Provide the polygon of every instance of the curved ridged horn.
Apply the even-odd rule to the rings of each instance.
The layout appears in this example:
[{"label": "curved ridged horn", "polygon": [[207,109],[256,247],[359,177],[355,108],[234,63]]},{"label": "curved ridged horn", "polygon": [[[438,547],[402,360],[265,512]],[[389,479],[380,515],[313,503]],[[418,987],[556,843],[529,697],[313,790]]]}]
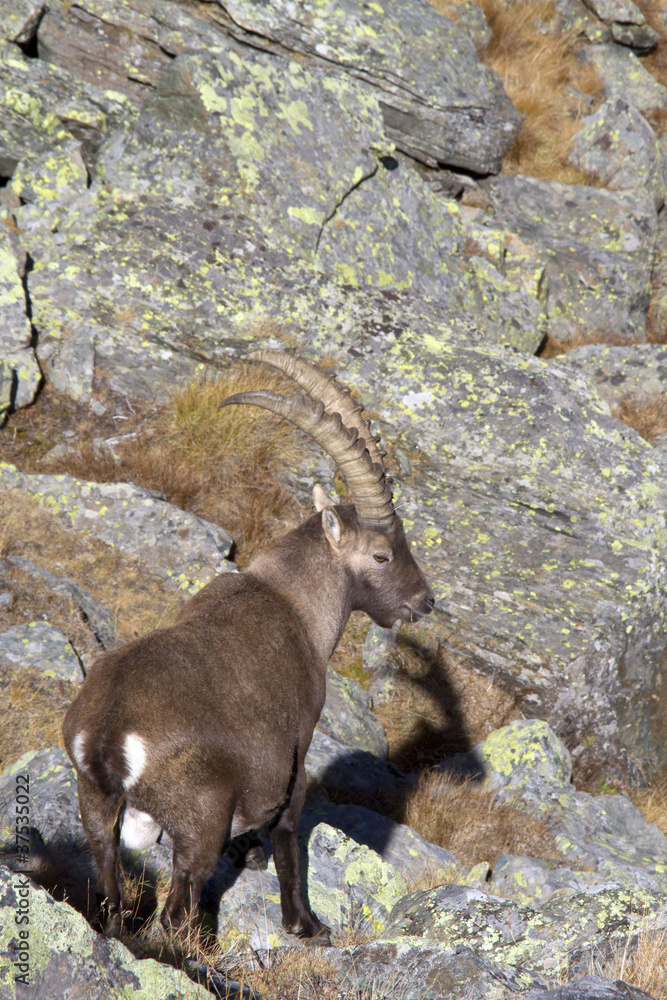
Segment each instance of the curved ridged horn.
[{"label": "curved ridged horn", "polygon": [[285,418],[307,433],[333,458],[345,480],[361,526],[379,531],[389,531],[395,521],[390,488],[385,478],[382,466],[372,462],[364,438],[359,436],[357,429],[344,426],[340,413],[327,413],[323,401],[317,401],[302,393],[286,397],[268,390],[238,393],[225,399],[219,406],[243,403],[263,407]]},{"label": "curved ridged horn", "polygon": [[384,453],[379,450],[378,443],[379,437],[374,436],[371,430],[369,421],[361,417],[363,406],[352,399],[350,389],[337,383],[335,375],[327,375],[315,365],[299,356],[282,351],[272,350],[257,350],[246,356],[248,360],[265,363],[279,370],[292,379],[314,399],[322,401],[327,413],[339,412],[344,425],[349,428],[354,427],[364,440],[372,462],[379,465],[384,471]]}]

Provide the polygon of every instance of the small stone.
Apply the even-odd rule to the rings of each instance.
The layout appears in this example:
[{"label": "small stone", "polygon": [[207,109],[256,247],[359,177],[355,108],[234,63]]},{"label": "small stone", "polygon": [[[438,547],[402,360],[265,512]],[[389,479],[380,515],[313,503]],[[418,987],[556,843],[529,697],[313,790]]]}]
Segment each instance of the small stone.
[{"label": "small stone", "polygon": [[90,407],[97,416],[103,416],[107,411],[107,407],[99,401],[95,399],[91,399],[89,402]]},{"label": "small stone", "polygon": [[0,612],[5,611],[11,610],[14,604],[14,596],[11,592],[8,591],[0,593]]}]

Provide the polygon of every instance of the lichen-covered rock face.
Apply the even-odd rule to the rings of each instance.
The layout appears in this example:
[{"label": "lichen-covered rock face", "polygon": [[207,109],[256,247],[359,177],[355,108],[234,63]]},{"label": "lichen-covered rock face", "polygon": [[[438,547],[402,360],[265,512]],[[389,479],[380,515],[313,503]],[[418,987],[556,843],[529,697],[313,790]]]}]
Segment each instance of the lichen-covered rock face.
[{"label": "lichen-covered rock face", "polygon": [[232,539],[223,529],[195,515],[189,514],[157,497],[149,491],[124,483],[94,483],[77,480],[71,476],[24,475],[7,463],[0,463],[0,489],[11,490],[24,489],[40,503],[55,514],[69,527],[88,530],[96,537],[122,552],[140,557],[146,567],[177,587],[194,594],[216,573],[235,570],[225,559],[231,550]]},{"label": "lichen-covered rock face", "polygon": [[[184,973],[151,959],[137,960],[121,942],[97,934],[83,916],[65,902],[57,902],[26,875],[0,868],[0,991],[7,1000],[29,996],[51,998],[78,995],[94,1000],[115,996],[145,1000],[150,996],[154,1000],[205,1000],[211,996],[206,989],[190,981]],[[19,922],[16,918],[27,914],[28,921]],[[26,977],[17,982],[16,975]]]},{"label": "lichen-covered rock face", "polygon": [[[396,902],[406,894],[406,884],[401,874],[374,851],[349,838],[324,822],[310,830],[302,849],[305,871],[304,886],[310,907],[336,933],[346,931],[381,935],[389,913]],[[232,946],[256,949],[274,948],[290,943],[290,936],[283,930],[280,906],[280,892],[274,864],[270,862],[267,871],[242,871],[232,885],[226,886],[231,874],[228,867],[222,878],[223,893],[218,914],[219,935]]]},{"label": "lichen-covered rock face", "polygon": [[79,813],[77,793],[76,774],[64,750],[53,748],[27,752],[3,771],[0,777],[0,844],[4,852],[15,846],[16,821],[15,806],[17,775],[27,776],[30,800],[30,823],[46,846],[53,842],[83,842],[85,837]]},{"label": "lichen-covered rock face", "polygon": [[613,43],[592,46],[587,54],[594,64],[602,80],[605,96],[610,98],[619,97],[627,101],[642,113],[658,108],[663,109],[667,107],[667,88],[648,72],[634,53],[624,46]]},{"label": "lichen-covered rock face", "polygon": [[662,155],[655,134],[644,117],[620,96],[606,101],[587,119],[573,138],[567,159],[569,163],[590,174],[598,177],[605,187],[612,190],[649,189],[653,195],[656,211],[660,210],[665,200],[665,183],[662,172]]},{"label": "lichen-covered rock face", "polygon": [[385,935],[388,939],[416,936],[426,941],[439,942],[452,952],[461,947],[471,948],[479,953],[492,955],[496,963],[513,966],[525,966],[538,972],[555,973],[562,969],[573,968],[572,958],[578,953],[595,949],[604,953],[614,939],[624,941],[630,936],[638,934],[647,918],[654,920],[656,929],[667,926],[667,909],[663,894],[637,889],[599,886],[583,890],[565,898],[553,898],[536,909],[457,885],[445,885],[404,897],[393,909]]},{"label": "lichen-covered rock face", "polygon": [[168,56],[195,49],[214,49],[226,32],[239,39],[298,60],[327,65],[343,81],[348,77],[361,79],[366,89],[382,104],[386,125],[392,139],[407,151],[431,163],[442,161],[484,173],[499,170],[502,158],[518,132],[520,118],[506,96],[497,75],[479,61],[470,37],[423,0],[414,0],[390,11],[349,0],[337,5],[324,1],[314,5],[277,3],[267,7],[238,0],[225,6],[227,17],[207,18],[202,10],[198,16],[176,4],[149,2],[136,9],[85,0],[78,15],[64,2],[52,3],[37,32],[41,55],[96,84],[102,67],[111,85],[141,103],[168,63]]},{"label": "lichen-covered rock face", "polygon": [[[554,359],[552,363],[584,375],[603,399],[611,406],[618,405],[624,397],[630,396],[640,404],[664,395],[667,390],[667,349],[666,345],[650,343],[624,347],[604,344],[584,345]],[[663,451],[667,443],[662,433],[659,438],[652,440],[653,445]]]},{"label": "lichen-covered rock face", "polygon": [[650,293],[651,253],[656,237],[657,219],[653,197],[644,188],[631,191],[615,192],[583,186],[571,186],[524,177],[501,176],[487,184],[492,203],[491,223],[506,227],[540,251],[546,262],[545,272],[548,281],[546,308],[551,338],[566,343],[571,339],[604,338],[632,341],[645,340],[646,314]]},{"label": "lichen-covered rock face", "polygon": [[648,25],[642,11],[630,0],[586,0],[586,4],[597,16],[601,21],[610,26],[613,39],[620,44],[642,51],[648,50],[654,46],[658,39],[658,33]]},{"label": "lichen-covered rock face", "polygon": [[83,673],[79,659],[66,636],[47,622],[32,622],[0,634],[0,661],[13,666],[32,666],[42,671],[45,677],[58,678],[72,682],[83,681]]},{"label": "lichen-covered rock face", "polygon": [[382,758],[387,756],[388,746],[382,723],[372,712],[370,698],[358,682],[341,676],[332,669],[328,667],[327,676],[326,701],[317,727],[347,747],[368,751]]}]

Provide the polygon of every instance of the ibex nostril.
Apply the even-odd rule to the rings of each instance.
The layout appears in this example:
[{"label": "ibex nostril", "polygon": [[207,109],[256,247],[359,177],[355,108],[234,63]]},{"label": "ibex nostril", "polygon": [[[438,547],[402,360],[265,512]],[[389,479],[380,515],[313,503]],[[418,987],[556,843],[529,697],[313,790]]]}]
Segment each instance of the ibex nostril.
[{"label": "ibex nostril", "polygon": [[431,594],[424,598],[424,603],[428,605],[431,610],[436,604],[435,597]]}]

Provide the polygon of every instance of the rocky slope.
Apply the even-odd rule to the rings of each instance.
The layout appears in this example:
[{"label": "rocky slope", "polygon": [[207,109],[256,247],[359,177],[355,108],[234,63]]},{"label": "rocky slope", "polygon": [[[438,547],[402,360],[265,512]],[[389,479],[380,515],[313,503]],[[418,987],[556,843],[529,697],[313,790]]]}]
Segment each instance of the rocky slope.
[{"label": "rocky slope", "polygon": [[[215,373],[251,346],[291,346],[312,358],[334,358],[342,379],[359,389],[390,448],[397,502],[439,602],[428,631],[471,668],[509,692],[526,722],[487,741],[467,764],[481,760],[499,795],[544,818],[563,855],[562,867],[551,870],[533,859],[508,858],[472,875],[441,852],[406,829],[339,802],[346,788],[372,795],[408,780],[386,760],[386,738],[363,690],[332,674],[324,717],[310,753],[311,779],[332,796],[304,820],[311,896],[340,933],[364,915],[376,940],[334,950],[337,973],[387,996],[397,962],[404,996],[483,995],[554,985],[554,969],[588,972],[585,956],[637,931],[639,911],[663,928],[665,840],[621,797],[588,797],[569,786],[571,763],[591,780],[628,784],[663,769],[667,464],[664,455],[612,415],[621,390],[661,395],[664,347],[647,341],[648,310],[655,331],[664,327],[665,139],[651,126],[667,95],[638,58],[657,38],[634,3],[557,3],[559,24],[580,33],[603,81],[604,99],[575,136],[568,158],[601,186],[574,186],[497,173],[521,123],[498,78],[477,57],[475,46],[487,31],[480,9],[466,3],[455,25],[423,0],[383,8],[380,4],[217,2],[16,0],[0,22],[0,407],[5,414],[34,403],[44,382],[100,415],[106,389],[138,402],[157,400],[196,372]],[[216,572],[233,570],[229,533],[130,483],[96,484],[0,464],[0,494],[32,498],[63,528],[139,561],[165,588],[193,593]],[[272,870],[236,877],[221,868],[213,893],[221,924],[258,949],[282,945]],[[78,684],[87,665],[71,635],[27,623],[4,631],[0,641],[4,665],[33,664],[67,683]],[[113,611],[75,582],[11,552],[1,571],[8,603],[16,570],[75,603],[97,647],[116,642]],[[39,824],[57,774],[69,841],[81,838],[68,763],[55,749],[45,758],[29,755],[2,776],[8,790],[21,767],[32,775],[34,824],[47,847],[56,832]],[[414,854],[436,866],[447,886],[414,895],[405,890]],[[534,357],[547,332],[552,342],[585,344],[549,363]],[[524,734],[540,761],[539,781],[522,757]],[[391,692],[382,670],[373,689],[378,703]],[[319,456],[316,468],[330,487],[334,472]],[[155,848],[152,864],[169,867],[168,850]]]}]

